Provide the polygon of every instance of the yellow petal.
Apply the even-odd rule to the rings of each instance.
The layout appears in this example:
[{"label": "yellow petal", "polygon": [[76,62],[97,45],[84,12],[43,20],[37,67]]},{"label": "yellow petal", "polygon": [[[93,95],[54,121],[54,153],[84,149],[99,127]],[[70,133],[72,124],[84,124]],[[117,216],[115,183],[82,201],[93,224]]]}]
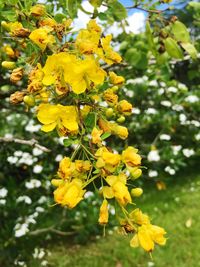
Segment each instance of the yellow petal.
[{"label": "yellow petal", "polygon": [[134,248],[139,246],[139,241],[138,236],[136,233],[131,240],[130,242],[130,246]]},{"label": "yellow petal", "polygon": [[57,124],[55,121],[54,123],[43,125],[41,128],[41,130],[45,132],[49,132],[55,129],[55,128]]}]

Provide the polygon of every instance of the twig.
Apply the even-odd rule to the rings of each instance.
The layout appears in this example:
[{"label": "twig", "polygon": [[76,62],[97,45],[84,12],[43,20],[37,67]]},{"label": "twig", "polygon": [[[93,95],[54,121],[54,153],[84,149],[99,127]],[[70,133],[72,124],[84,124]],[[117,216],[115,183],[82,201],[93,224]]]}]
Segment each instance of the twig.
[{"label": "twig", "polygon": [[29,232],[28,234],[34,236],[42,234],[42,233],[51,232],[55,233],[62,236],[67,236],[72,235],[76,233],[75,231],[67,232],[63,232],[65,231],[58,230],[52,227],[48,227],[48,228],[37,229],[37,230]]},{"label": "twig", "polygon": [[136,5],[132,5],[134,6],[124,7],[127,9],[137,9],[148,13],[152,13],[159,14],[166,11],[168,9],[162,10],[148,10],[143,8]]},{"label": "twig", "polygon": [[7,138],[8,137],[0,137],[0,142],[11,142],[27,145],[36,147],[41,150],[45,152],[50,152],[51,150],[41,145],[39,145],[37,140],[33,139],[29,140],[25,140],[11,137]]}]

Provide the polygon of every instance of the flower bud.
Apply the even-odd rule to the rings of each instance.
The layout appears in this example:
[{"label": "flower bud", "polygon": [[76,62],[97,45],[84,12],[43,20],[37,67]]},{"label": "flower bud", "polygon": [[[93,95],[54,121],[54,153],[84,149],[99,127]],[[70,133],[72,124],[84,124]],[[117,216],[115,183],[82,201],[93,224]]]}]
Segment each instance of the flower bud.
[{"label": "flower bud", "polygon": [[25,92],[17,91],[16,92],[10,95],[10,103],[13,104],[17,104],[22,102],[25,94]]},{"label": "flower bud", "polygon": [[51,182],[52,185],[57,187],[61,185],[63,182],[63,180],[61,179],[52,179]]},{"label": "flower bud", "polygon": [[125,117],[124,116],[120,116],[117,120],[118,123],[123,123],[125,121]]},{"label": "flower bud", "polygon": [[1,65],[2,65],[3,68],[10,69],[14,69],[15,67],[15,62],[11,61],[3,61]]},{"label": "flower bud", "polygon": [[111,118],[112,117],[114,112],[112,108],[107,108],[106,111],[106,116],[107,118]]},{"label": "flower bud", "polygon": [[2,28],[8,31],[9,31],[9,26],[7,22],[6,21],[2,21],[1,24]]},{"label": "flower bud", "polygon": [[34,97],[30,95],[25,95],[27,96],[24,96],[23,100],[26,105],[30,106],[30,107],[35,105],[35,101]]},{"label": "flower bud", "polygon": [[10,77],[11,82],[15,83],[21,80],[23,76],[23,69],[21,68],[17,68],[13,70]]},{"label": "flower bud", "polygon": [[101,224],[107,224],[108,222],[109,213],[108,212],[108,201],[105,199],[104,199],[100,208],[99,221],[98,219],[100,225]]},{"label": "flower bud", "polygon": [[135,188],[131,190],[131,195],[135,197],[140,197],[143,193],[143,192],[142,188]]},{"label": "flower bud", "polygon": [[133,169],[132,167],[131,173],[132,177],[134,180],[139,178],[141,176],[142,172],[142,170],[136,167],[134,167]]}]

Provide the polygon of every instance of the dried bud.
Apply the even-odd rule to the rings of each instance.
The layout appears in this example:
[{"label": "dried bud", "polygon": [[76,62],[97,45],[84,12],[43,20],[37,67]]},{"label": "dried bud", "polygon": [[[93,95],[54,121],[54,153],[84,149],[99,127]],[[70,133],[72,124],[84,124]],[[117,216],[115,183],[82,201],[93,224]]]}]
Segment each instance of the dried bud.
[{"label": "dried bud", "polygon": [[10,78],[11,82],[15,83],[21,80],[23,76],[23,68],[17,68],[13,70],[11,75]]},{"label": "dried bud", "polygon": [[174,22],[178,20],[177,16],[172,16],[170,20],[170,22],[174,23]]},{"label": "dried bud", "polygon": [[13,36],[18,37],[23,37],[21,38],[25,37],[28,37],[30,33],[30,30],[25,28],[19,28],[21,29],[17,29],[12,32]]},{"label": "dried bud", "polygon": [[25,94],[25,92],[17,91],[16,92],[10,95],[10,103],[13,104],[18,104],[22,102]]}]

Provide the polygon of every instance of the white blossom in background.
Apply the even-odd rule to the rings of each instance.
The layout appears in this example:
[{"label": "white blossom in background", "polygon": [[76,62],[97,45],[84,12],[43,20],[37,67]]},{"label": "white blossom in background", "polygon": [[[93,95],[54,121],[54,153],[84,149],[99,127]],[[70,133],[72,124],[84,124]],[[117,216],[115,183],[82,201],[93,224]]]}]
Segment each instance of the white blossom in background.
[{"label": "white blossom in background", "polygon": [[34,156],[38,156],[44,153],[43,152],[41,149],[40,149],[36,147],[34,147],[32,151],[32,153]]},{"label": "white blossom in background", "polygon": [[172,106],[172,110],[179,112],[179,111],[183,111],[184,110],[183,106],[176,104]]},{"label": "white blossom in background", "polygon": [[161,87],[158,91],[158,94],[161,95],[166,91],[162,88]]},{"label": "white blossom in background", "polygon": [[149,82],[149,86],[156,87],[158,87],[158,82],[156,80],[152,80]]},{"label": "white blossom in background", "polygon": [[37,206],[35,210],[37,211],[35,212],[42,213],[46,210],[42,207],[38,206],[38,208]]},{"label": "white blossom in background", "polygon": [[126,82],[126,84],[143,84],[144,83],[144,79],[139,77],[138,78],[132,79],[128,79]]},{"label": "white blossom in background", "polygon": [[11,133],[7,133],[3,136],[6,138],[13,138],[13,135]]},{"label": "white blossom in background", "polygon": [[23,155],[23,151],[20,151],[18,150],[14,152],[14,156],[17,157],[21,157]]},{"label": "white blossom in background", "polygon": [[157,114],[157,110],[153,108],[149,108],[144,112],[149,115]]},{"label": "white blossom in background", "polygon": [[23,195],[25,196],[19,196],[16,200],[17,203],[23,202],[30,205],[32,202],[31,198],[29,196]]},{"label": "white blossom in background", "polygon": [[195,126],[196,127],[200,127],[200,122],[195,120],[191,120],[193,121],[190,121],[190,124]]},{"label": "white blossom in background", "polygon": [[199,133],[195,135],[195,138],[198,142],[200,139],[200,133]]},{"label": "white blossom in background", "polygon": [[9,156],[7,159],[7,161],[11,164],[16,164],[18,162],[18,158],[14,156]]},{"label": "white blossom in background", "polygon": [[182,113],[182,114],[179,115],[179,120],[181,123],[185,123],[187,119],[186,115]]},{"label": "white blossom in background", "polygon": [[159,137],[160,140],[164,140],[167,141],[171,140],[171,136],[167,134],[161,134]]},{"label": "white blossom in background", "polygon": [[41,186],[41,181],[36,179],[32,179],[29,181],[25,182],[25,186],[27,189],[31,189],[38,188]]},{"label": "white blossom in background", "polygon": [[47,202],[47,197],[46,196],[42,196],[38,199],[38,203],[41,204],[42,204]]},{"label": "white blossom in background", "polygon": [[63,158],[63,155],[59,154],[58,154],[55,159],[56,162],[60,162]]},{"label": "white blossom in background", "polygon": [[152,150],[152,152],[151,150],[147,156],[148,161],[152,162],[150,161],[156,161],[154,162],[160,161],[160,156],[158,150]]},{"label": "white blossom in background", "polygon": [[172,168],[170,166],[167,166],[167,168],[166,166],[164,170],[166,170],[164,171],[170,174],[171,175],[175,175],[176,171]]},{"label": "white blossom in background", "polygon": [[174,155],[178,155],[178,153],[182,148],[182,146],[180,145],[174,145],[173,147],[172,145],[172,150]]},{"label": "white blossom in background", "polygon": [[171,86],[172,87],[167,88],[167,92],[170,92],[175,93],[179,90],[175,87]]},{"label": "white blossom in background", "polygon": [[25,128],[26,131],[34,133],[32,132],[38,132],[40,130],[41,126],[42,125],[37,124],[33,124],[35,123],[34,120],[29,120],[29,121]]},{"label": "white blossom in background", "polygon": [[136,114],[137,115],[141,113],[140,109],[139,108],[135,108],[135,106],[132,110],[132,114]]},{"label": "white blossom in background", "polygon": [[5,198],[7,195],[8,194],[8,190],[5,188],[1,188],[0,191],[0,198]]},{"label": "white blossom in background", "polygon": [[183,91],[187,91],[188,90],[185,84],[179,83],[178,86],[179,89]]},{"label": "white blossom in background", "polygon": [[158,172],[155,170],[149,170],[148,172],[148,176],[151,177],[157,177],[158,176]]},{"label": "white blossom in background", "polygon": [[195,154],[195,151],[192,149],[186,148],[182,150],[183,155],[188,158]]},{"label": "white blossom in background", "polygon": [[194,95],[190,95],[186,97],[185,100],[186,102],[190,103],[194,103],[199,102],[199,100],[198,96]]},{"label": "white blossom in background", "polygon": [[94,196],[94,193],[90,191],[87,191],[84,196],[85,199],[86,197],[86,199],[91,197]]},{"label": "white blossom in background", "polygon": [[33,173],[36,173],[37,174],[42,172],[43,168],[41,165],[35,165],[33,168]]},{"label": "white blossom in background", "polygon": [[44,249],[42,248],[36,248],[34,249],[33,258],[38,259],[42,259],[45,255],[46,254]]},{"label": "white blossom in background", "polygon": [[171,107],[172,103],[171,102],[167,100],[164,100],[160,102],[161,104],[162,105],[166,107]]},{"label": "white blossom in background", "polygon": [[27,223],[19,224],[20,223],[16,224],[15,228],[14,226],[15,234],[14,233],[15,237],[20,237],[26,235],[27,232],[29,232],[28,225]]},{"label": "white blossom in background", "polygon": [[0,199],[0,205],[5,205],[6,203],[6,199]]}]

